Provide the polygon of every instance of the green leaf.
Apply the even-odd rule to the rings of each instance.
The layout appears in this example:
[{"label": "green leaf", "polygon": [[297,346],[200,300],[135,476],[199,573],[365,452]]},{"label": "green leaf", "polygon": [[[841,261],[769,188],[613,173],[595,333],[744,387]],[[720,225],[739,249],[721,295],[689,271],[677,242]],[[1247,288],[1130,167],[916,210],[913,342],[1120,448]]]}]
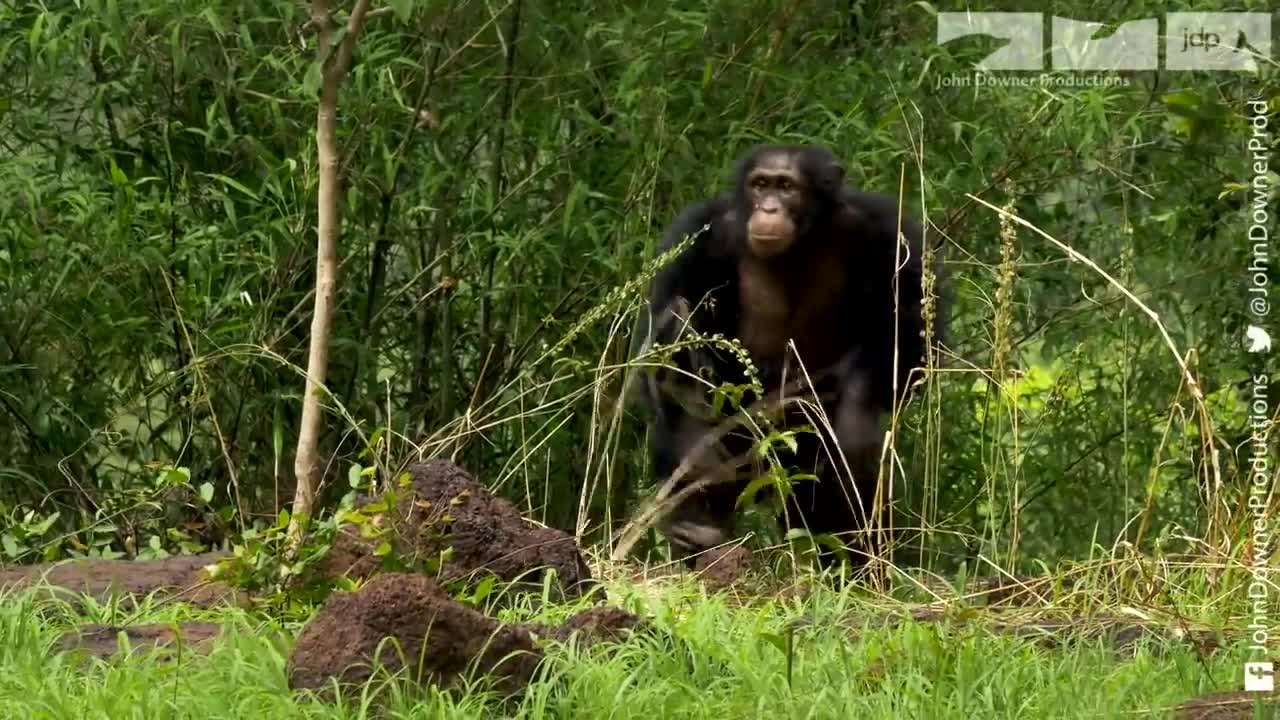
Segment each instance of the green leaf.
[{"label": "green leaf", "polygon": [[43,33],[43,29],[46,17],[45,13],[42,12],[37,14],[34,22],[28,35],[28,40],[30,52],[33,56],[37,55],[37,51],[38,45]]},{"label": "green leaf", "polygon": [[580,181],[575,183],[571,189],[565,202],[564,209],[562,213],[562,233],[565,237],[569,236],[572,227],[575,221],[574,212],[584,189],[584,184]]},{"label": "green leaf", "polygon": [[386,426],[380,426],[370,436],[368,443],[368,449],[377,449],[379,446],[387,430]]},{"label": "green leaf", "polygon": [[786,664],[786,677],[789,688],[792,684],[794,657],[794,630],[788,628],[784,636],[773,633],[761,632],[759,636],[768,643],[777,649],[784,657]]},{"label": "green leaf", "polygon": [[323,73],[320,61],[314,61],[309,64],[303,80],[303,91],[305,95],[312,98],[317,97],[323,80]]},{"label": "green leaf", "polygon": [[210,483],[206,482],[200,486],[199,493],[201,498],[206,504],[211,503],[214,495],[214,486]]},{"label": "green leaf", "polygon": [[114,159],[110,159],[109,169],[112,182],[118,187],[123,187],[128,185],[128,179],[124,172],[116,163]]},{"label": "green leaf", "polygon": [[489,596],[496,584],[497,577],[493,575],[487,575],[478,585],[472,595],[472,601],[476,604],[480,604]]},{"label": "green leaf", "polygon": [[786,640],[783,636],[773,633],[762,632],[758,634],[760,638],[777,649],[785,657],[787,653],[787,644]]},{"label": "green leaf", "polygon": [[1162,99],[1166,106],[1175,111],[1180,111],[1197,107],[1202,104],[1202,97],[1196,92],[1189,89],[1186,89],[1164,95]]},{"label": "green leaf", "polygon": [[161,479],[164,483],[170,486],[186,486],[190,484],[190,469],[185,467],[173,467],[171,466],[164,469]]},{"label": "green leaf", "polygon": [[414,0],[387,0],[388,4],[392,9],[397,19],[403,22],[410,19],[413,8]]},{"label": "green leaf", "polygon": [[923,0],[919,0],[911,5],[913,6],[921,8],[932,15],[936,16],[940,13],[932,4]]},{"label": "green leaf", "polygon": [[241,183],[229,177],[220,174],[212,173],[197,173],[198,175],[216,180],[230,187],[239,191],[251,199],[256,201],[260,200],[259,196]]},{"label": "green leaf", "polygon": [[390,554],[393,549],[392,544],[388,541],[383,541],[374,551],[375,556],[384,557]]},{"label": "green leaf", "polygon": [[780,439],[793,454],[798,451],[798,442],[793,432],[788,432],[781,435]]},{"label": "green leaf", "polygon": [[792,528],[785,533],[784,538],[785,541],[789,542],[802,539],[810,539],[811,537],[809,531],[803,528]]},{"label": "green leaf", "polygon": [[29,529],[29,534],[38,537],[43,536],[53,524],[57,521],[60,516],[60,512],[55,512],[43,520]]},{"label": "green leaf", "polygon": [[169,42],[169,57],[173,65],[173,70],[178,76],[182,75],[185,64],[183,61],[187,55],[182,49],[182,32],[184,27],[182,23],[174,23],[170,31]]},{"label": "green leaf", "polygon": [[717,417],[723,415],[724,404],[726,400],[726,397],[724,393],[716,392],[713,397],[712,406],[712,414]]},{"label": "green leaf", "polygon": [[272,437],[273,455],[277,470],[283,455],[284,433],[283,404],[278,402],[274,405],[272,425]]},{"label": "green leaf", "polygon": [[219,16],[214,12],[212,7],[206,7],[201,13],[201,15],[215,32],[220,35],[227,32],[226,27]]},{"label": "green leaf", "polygon": [[741,508],[754,503],[756,496],[760,490],[767,486],[774,484],[776,480],[774,473],[765,473],[753,479],[743,490],[739,495],[736,502],[736,507]]},{"label": "green leaf", "polygon": [[341,522],[357,525],[361,525],[368,522],[368,517],[360,511],[354,510],[342,513]]}]

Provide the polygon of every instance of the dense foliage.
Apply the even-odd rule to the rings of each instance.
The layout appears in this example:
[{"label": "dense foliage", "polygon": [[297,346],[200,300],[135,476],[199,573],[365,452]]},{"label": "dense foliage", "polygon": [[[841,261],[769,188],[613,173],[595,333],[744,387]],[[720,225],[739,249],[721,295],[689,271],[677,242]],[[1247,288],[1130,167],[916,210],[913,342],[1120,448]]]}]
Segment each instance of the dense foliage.
[{"label": "dense foliage", "polygon": [[[822,142],[848,161],[852,183],[903,196],[948,266],[951,328],[933,381],[899,423],[894,493],[906,499],[902,524],[931,531],[909,540],[932,560],[953,563],[980,552],[1006,565],[1084,555],[1123,539],[1143,546],[1188,535],[1219,543],[1237,531],[1249,428],[1241,395],[1262,361],[1244,353],[1247,99],[1261,97],[1280,107],[1274,63],[1258,73],[1116,72],[1122,84],[943,87],[996,46],[980,38],[939,45],[929,3],[595,2],[588,7],[540,1],[399,0],[369,20],[340,99],[343,201],[341,285],[330,372],[325,500],[331,504],[366,467],[387,478],[418,455],[451,455],[545,522],[602,539],[650,489],[642,423],[624,391],[633,322],[658,233],[683,205],[724,188],[731,159],[756,141]],[[0,3],[0,562],[90,554],[178,552],[273,522],[290,499],[315,259],[315,101],[319,74],[304,2],[47,0]],[[1206,418],[1156,323],[1115,285],[1032,230],[1006,221],[973,196],[1017,214],[1095,262],[1157,314],[1204,391]],[[1138,19],[1192,4],[1133,1],[1107,7],[1107,19]],[[1086,3],[1059,3],[1056,13],[1091,19],[1101,13]],[[1229,8],[1267,10],[1261,0]]]}]

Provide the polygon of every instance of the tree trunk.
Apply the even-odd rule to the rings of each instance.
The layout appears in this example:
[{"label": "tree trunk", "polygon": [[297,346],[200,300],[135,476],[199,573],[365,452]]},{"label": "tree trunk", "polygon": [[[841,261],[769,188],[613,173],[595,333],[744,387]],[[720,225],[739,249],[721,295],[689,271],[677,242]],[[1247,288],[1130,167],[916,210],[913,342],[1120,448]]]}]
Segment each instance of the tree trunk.
[{"label": "tree trunk", "polygon": [[327,372],[329,344],[338,267],[337,250],[340,223],[338,203],[340,197],[339,160],[336,139],[336,117],[340,86],[351,60],[353,49],[371,0],[359,0],[348,21],[347,32],[336,52],[331,53],[333,28],[327,0],[312,0],[311,19],[318,36],[318,57],[323,73],[317,115],[316,135],[319,172],[317,238],[316,284],[306,381],[299,438],[295,459],[296,486],[289,530],[290,544],[297,547],[312,513],[320,477],[321,461],[318,445],[323,428],[322,399]]}]

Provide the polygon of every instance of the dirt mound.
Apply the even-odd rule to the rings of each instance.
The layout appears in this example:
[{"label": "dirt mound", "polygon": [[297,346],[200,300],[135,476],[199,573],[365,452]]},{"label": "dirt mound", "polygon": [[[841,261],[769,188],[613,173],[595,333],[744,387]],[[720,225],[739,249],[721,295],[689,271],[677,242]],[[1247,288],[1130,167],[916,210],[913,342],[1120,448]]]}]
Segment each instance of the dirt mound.
[{"label": "dirt mound", "polygon": [[735,545],[726,547],[715,548],[702,553],[696,557],[694,570],[707,588],[711,590],[718,590],[731,587],[746,578],[753,566],[753,555],[745,546]]},{"label": "dirt mound", "polygon": [[342,684],[360,684],[372,676],[378,665],[393,673],[409,668],[414,682],[428,682],[455,689],[470,666],[494,679],[497,689],[509,693],[520,690],[532,677],[541,656],[528,632],[504,625],[455,601],[424,576],[395,573],[379,575],[356,593],[336,592],[301,632],[287,668],[290,688],[322,690],[334,677]]},{"label": "dirt mound", "polygon": [[[518,693],[531,681],[544,655],[534,638],[533,626],[505,625],[454,600],[430,579],[420,575],[390,573],[378,575],[357,592],[336,592],[302,631],[286,668],[290,687],[328,693],[335,678],[340,685],[361,684],[381,669],[393,674],[407,669],[412,682],[430,683],[449,690],[459,690],[470,672],[486,674],[498,691],[509,697]],[[618,639],[625,629],[635,627],[642,621],[619,610],[596,608],[573,618],[559,628],[536,628],[540,635],[555,638]]]},{"label": "dirt mound", "polygon": [[[573,536],[526,521],[511,503],[496,497],[460,467],[447,461],[438,460],[410,467],[408,482],[383,496],[358,502],[364,521],[343,528],[312,579],[333,578],[342,575],[362,579],[387,570],[425,572],[445,583],[461,579],[478,580],[488,574],[519,589],[541,590],[546,570],[554,571],[558,599],[575,600],[597,586]],[[102,601],[114,596],[159,594],[159,599],[185,601],[202,607],[243,602],[247,596],[222,583],[211,582],[202,569],[230,556],[226,552],[143,561],[115,560],[84,560],[0,570],[0,588],[39,584],[42,578],[62,595],[84,593]]]},{"label": "dirt mound", "polygon": [[1189,700],[1176,708],[1174,714],[1174,720],[1253,720],[1256,703],[1262,701],[1264,709],[1274,713],[1280,710],[1280,699],[1274,694],[1263,694],[1252,692],[1219,692],[1205,695]]},{"label": "dirt mound", "polygon": [[[321,571],[328,576],[369,577],[383,570],[383,562],[375,550],[385,539],[392,543],[394,559],[412,569],[427,567],[445,556],[439,577],[442,583],[464,578],[477,579],[487,573],[524,588],[540,589],[546,569],[555,571],[555,585],[563,599],[577,599],[595,586],[588,567],[573,537],[559,530],[537,526],[523,518],[512,504],[493,495],[462,468],[443,459],[409,467],[410,482],[381,497],[362,499],[356,506],[367,519],[360,527],[347,527],[336,539]],[[374,527],[380,532],[376,538],[361,537]]]},{"label": "dirt mound", "polygon": [[51,586],[64,592],[54,594],[85,594],[103,602],[114,596],[157,594],[158,599],[176,600],[204,607],[238,602],[239,596],[234,590],[220,583],[209,582],[202,569],[225,557],[228,553],[207,553],[202,555],[176,556],[160,560],[75,560],[52,564],[19,567],[0,571],[0,588],[21,587],[47,582]]},{"label": "dirt mound", "polygon": [[207,652],[220,631],[220,626],[213,623],[190,622],[179,624],[155,624],[128,626],[119,626],[94,624],[82,626],[63,635],[55,647],[56,652],[77,652],[104,659],[113,656],[120,650],[119,635],[124,634],[131,648],[166,648],[176,653],[179,646],[185,652]]}]

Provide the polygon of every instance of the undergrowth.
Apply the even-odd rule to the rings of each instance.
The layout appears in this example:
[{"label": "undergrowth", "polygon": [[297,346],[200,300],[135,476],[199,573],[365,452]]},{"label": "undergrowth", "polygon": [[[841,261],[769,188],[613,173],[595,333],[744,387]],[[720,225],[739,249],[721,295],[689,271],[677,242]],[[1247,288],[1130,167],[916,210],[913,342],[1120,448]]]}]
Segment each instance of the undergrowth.
[{"label": "undergrowth", "polygon": [[[1101,586],[1108,573],[1096,568],[1073,593],[1059,595],[1046,605],[997,610],[958,598],[934,603],[938,617],[921,617],[922,603],[903,600],[921,588],[882,597],[863,588],[840,590],[822,582],[804,584],[812,592],[769,595],[709,594],[687,574],[640,580],[633,567],[603,568],[612,602],[651,619],[657,632],[640,633],[625,644],[583,651],[575,646],[553,646],[537,680],[520,699],[504,705],[475,677],[466,692],[452,695],[382,676],[333,704],[289,691],[284,667],[299,624],[238,609],[211,611],[145,603],[135,612],[89,602],[75,606],[28,590],[0,597],[0,718],[363,718],[367,717],[668,718],[1099,718],[1163,717],[1187,698],[1236,686],[1245,653],[1229,609],[1201,593],[1216,584],[1202,577],[1208,569],[1192,570],[1155,605],[1125,604],[1123,597],[1107,608],[1097,599],[1115,597],[1118,588]],[[165,657],[135,648],[111,661],[81,659],[74,653],[51,652],[62,632],[79,623],[216,621],[223,631],[207,656],[187,649]],[[1123,617],[1156,628],[1128,646],[1085,632],[1103,617]],[[505,621],[560,621],[576,608],[529,600],[496,612]],[[1072,619],[1048,644],[1044,634],[1009,632],[1010,624],[1032,629],[1048,619]],[[1185,639],[1189,628],[1205,628],[1222,642],[1213,653]],[[1192,611],[1174,623],[1168,617]]]}]

